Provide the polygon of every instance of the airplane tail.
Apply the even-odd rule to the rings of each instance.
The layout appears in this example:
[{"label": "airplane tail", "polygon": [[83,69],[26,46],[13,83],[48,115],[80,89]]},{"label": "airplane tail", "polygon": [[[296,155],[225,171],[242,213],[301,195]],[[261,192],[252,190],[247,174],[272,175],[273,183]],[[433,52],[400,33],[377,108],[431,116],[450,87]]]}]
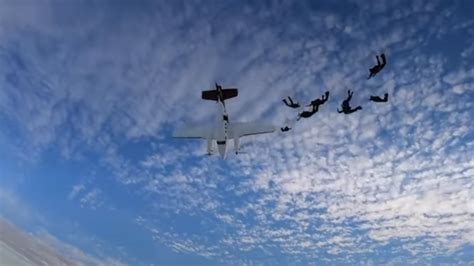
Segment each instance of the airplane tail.
[{"label": "airplane tail", "polygon": [[[219,101],[218,100],[218,91],[216,90],[209,90],[205,91],[202,91],[202,99],[207,100]],[[222,94],[223,100],[224,100],[238,96],[238,89],[232,88],[228,88],[230,89],[222,89]]]}]

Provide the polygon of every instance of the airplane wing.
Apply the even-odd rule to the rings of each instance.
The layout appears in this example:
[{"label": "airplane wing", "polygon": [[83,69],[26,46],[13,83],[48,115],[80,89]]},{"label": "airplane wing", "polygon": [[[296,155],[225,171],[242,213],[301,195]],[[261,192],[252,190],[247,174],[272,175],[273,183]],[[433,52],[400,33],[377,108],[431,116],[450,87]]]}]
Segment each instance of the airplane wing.
[{"label": "airplane wing", "polygon": [[271,125],[264,124],[259,122],[238,122],[236,123],[229,123],[229,129],[228,134],[229,138],[238,138],[244,136],[255,135],[260,134],[271,133],[275,131],[275,127]]},{"label": "airplane wing", "polygon": [[173,135],[174,138],[195,138],[212,139],[213,137],[213,131],[211,127],[209,126],[188,126],[183,128],[182,128],[175,131]]}]

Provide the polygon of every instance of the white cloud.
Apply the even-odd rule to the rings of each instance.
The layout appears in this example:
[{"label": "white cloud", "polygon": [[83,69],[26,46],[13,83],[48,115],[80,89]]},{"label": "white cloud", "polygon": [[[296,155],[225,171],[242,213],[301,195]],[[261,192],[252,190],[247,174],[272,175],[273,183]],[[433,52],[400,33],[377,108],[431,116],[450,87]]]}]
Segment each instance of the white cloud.
[{"label": "white cloud", "polygon": [[75,185],[72,189],[68,196],[69,199],[74,199],[79,193],[85,189],[85,186],[82,184],[77,184],[79,185]]},{"label": "white cloud", "polygon": [[97,188],[94,188],[81,197],[80,201],[81,207],[85,207],[86,206],[94,210],[102,206],[103,204],[103,202],[101,198],[102,191],[101,190]]},{"label": "white cloud", "polygon": [[[37,264],[46,263],[52,265],[61,265],[65,264],[78,265],[125,265],[121,261],[107,256],[96,256],[86,253],[79,248],[71,244],[58,239],[46,230],[47,227],[55,227],[54,222],[45,218],[20,199],[13,191],[4,188],[0,190],[0,199],[2,203],[0,210],[0,232],[1,230],[0,241],[16,252],[21,255],[22,260],[26,259],[28,264]],[[31,228],[41,228],[31,232],[27,232],[12,223],[12,221],[22,225],[27,225]],[[97,249],[96,252],[101,252]]]},{"label": "white cloud", "polygon": [[82,208],[89,208],[95,210],[103,206],[105,201],[104,198],[103,193],[101,189],[96,187],[94,188],[88,188],[85,184],[81,183],[81,184],[74,185],[68,196],[68,200],[77,200]]},{"label": "white cloud", "polygon": [[[195,6],[176,16],[166,13],[150,17],[129,17],[116,28],[107,24],[104,32],[92,27],[69,26],[70,33],[80,28],[79,34],[67,34],[61,26],[48,24],[48,32],[39,31],[37,38],[42,39],[67,37],[56,53],[46,56],[39,51],[37,39],[32,39],[31,44],[19,47],[20,57],[31,69],[20,73],[21,92],[9,84],[1,96],[0,110],[17,123],[32,145],[42,147],[58,143],[66,154],[80,153],[84,148],[97,152],[120,184],[141,188],[150,199],[150,208],[158,212],[191,214],[217,219],[214,237],[175,232],[167,226],[153,232],[153,238],[166,244],[178,252],[193,253],[212,258],[236,259],[239,253],[275,249],[284,254],[299,254],[315,260],[325,251],[351,261],[356,254],[374,251],[392,241],[401,241],[400,248],[433,255],[453,252],[472,243],[473,228],[468,221],[472,214],[472,142],[467,137],[473,117],[467,95],[472,89],[472,69],[467,67],[448,68],[444,55],[431,55],[420,46],[435,36],[443,36],[452,24],[450,8],[438,16],[438,3],[419,4],[415,2],[390,14],[394,6],[387,1],[372,5],[358,4],[367,17],[350,16],[346,19],[331,13],[311,16],[309,21],[282,24],[278,31],[270,27],[275,15],[286,11],[276,7],[259,10],[248,8],[243,14],[223,11],[216,14],[206,7]],[[202,157],[205,144],[193,142],[180,144],[170,142],[160,134],[172,130],[179,120],[199,123],[211,117],[213,104],[199,100],[199,90],[209,88],[214,80],[239,87],[241,95],[227,104],[231,118],[237,120],[265,119],[278,123],[296,115],[281,104],[281,97],[294,94],[303,103],[330,89],[330,99],[313,118],[301,121],[287,134],[244,139],[249,153],[221,162],[217,157]],[[81,206],[96,209],[104,203],[102,190],[79,184],[72,188],[68,198],[79,200]],[[139,159],[129,157],[120,145],[153,137],[157,138],[153,152]],[[334,112],[346,94],[346,88],[355,90],[353,103],[365,108],[349,117]],[[367,81],[368,68],[374,63],[374,53],[386,52],[390,63],[375,79]],[[369,95],[386,93],[390,94],[389,104],[374,104],[368,102]],[[0,59],[2,64],[21,68],[15,58],[7,56]],[[153,228],[153,214],[143,214],[139,222]],[[4,36],[8,44],[20,38],[19,33],[10,33]],[[98,25],[107,18],[96,14],[89,25]],[[47,84],[40,92],[25,80]],[[16,104],[21,99],[25,108],[18,110]],[[143,22],[150,22],[157,27],[143,27]],[[7,44],[5,52],[17,51]],[[200,12],[213,14],[195,18]],[[374,26],[373,31],[367,32],[368,25]]]},{"label": "white cloud", "polygon": [[110,257],[100,258],[95,257],[87,254],[78,248],[62,241],[56,238],[45,231],[43,231],[37,235],[37,239],[63,256],[79,265],[87,265],[116,266],[127,265],[119,260]]}]

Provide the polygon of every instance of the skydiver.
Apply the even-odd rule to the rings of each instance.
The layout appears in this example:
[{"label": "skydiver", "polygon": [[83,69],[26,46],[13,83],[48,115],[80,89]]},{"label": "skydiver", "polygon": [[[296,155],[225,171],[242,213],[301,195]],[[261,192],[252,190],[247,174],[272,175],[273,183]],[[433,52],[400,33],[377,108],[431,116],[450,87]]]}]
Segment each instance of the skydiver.
[{"label": "skydiver", "polygon": [[386,64],[386,58],[383,52],[380,56],[382,60],[382,64],[381,61],[380,63],[379,56],[376,56],[377,61],[377,65],[376,65],[369,69],[370,73],[369,77],[366,79],[370,79],[370,78],[375,76],[379,72],[383,69]]},{"label": "skydiver", "polygon": [[351,108],[349,103],[352,97],[353,94],[354,93],[349,90],[348,91],[348,96],[346,100],[345,99],[341,105],[342,109],[342,110],[337,109],[338,113],[350,114],[357,111],[362,109],[361,105],[353,109]]},{"label": "skydiver", "polygon": [[298,114],[297,119],[298,122],[301,118],[301,117],[306,118],[308,118],[315,114],[317,111],[313,105],[313,107],[311,111],[304,111]]},{"label": "skydiver", "polygon": [[294,103],[292,98],[288,96],[288,100],[289,100],[288,102],[286,98],[282,100],[287,106],[293,108],[297,108],[301,106],[296,102],[295,101]]},{"label": "skydiver", "polygon": [[329,95],[329,91],[326,91],[322,96],[320,100],[319,98],[314,100],[308,105],[305,106],[312,106],[314,112],[317,112],[320,105],[324,104],[328,99]]},{"label": "skydiver", "polygon": [[384,98],[380,98],[379,96],[370,96],[369,100],[375,102],[387,102],[388,100],[388,93],[385,93],[384,96]]},{"label": "skydiver", "polygon": [[292,129],[287,126],[286,126],[283,128],[282,126],[281,131],[284,132],[291,130]]}]

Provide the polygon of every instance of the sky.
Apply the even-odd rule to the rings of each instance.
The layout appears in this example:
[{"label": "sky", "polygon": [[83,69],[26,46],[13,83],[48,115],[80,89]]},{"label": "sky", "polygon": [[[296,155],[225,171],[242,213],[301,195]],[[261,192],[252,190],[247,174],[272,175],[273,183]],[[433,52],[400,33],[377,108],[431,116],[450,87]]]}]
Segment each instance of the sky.
[{"label": "sky", "polygon": [[[394,1],[284,1],[183,0],[169,1],[57,1],[0,0],[0,216],[62,253],[64,257],[81,265],[400,265],[412,264],[463,265],[474,263],[474,19],[473,1]],[[230,121],[264,121],[279,127],[298,113],[281,102],[288,95],[305,104],[330,90],[330,98],[313,117],[300,120],[287,132],[241,138],[243,154],[230,153],[227,159],[206,155],[206,141],[172,139],[173,131],[187,124],[207,124],[216,116],[216,103],[200,100],[201,91],[211,89],[216,81],[225,87],[238,87],[240,96],[226,101]],[[350,115],[336,113],[349,88],[355,93],[350,104],[364,108]],[[388,63],[375,78],[367,80],[368,69],[376,63],[375,55],[385,53]],[[388,103],[370,103],[369,96],[389,94]]]}]

